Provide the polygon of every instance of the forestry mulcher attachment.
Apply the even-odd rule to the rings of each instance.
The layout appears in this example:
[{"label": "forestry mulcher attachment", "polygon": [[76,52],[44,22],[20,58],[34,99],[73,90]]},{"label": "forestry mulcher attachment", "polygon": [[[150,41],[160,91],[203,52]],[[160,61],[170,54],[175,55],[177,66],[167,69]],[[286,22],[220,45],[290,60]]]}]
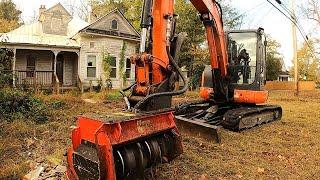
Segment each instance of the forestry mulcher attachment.
[{"label": "forestry mulcher attachment", "polygon": [[[68,168],[67,175],[69,179],[144,179],[147,171],[157,164],[169,161],[183,153],[180,133],[177,128],[176,123],[179,129],[218,142],[220,141],[219,130],[220,126],[236,131],[251,128],[257,125],[280,119],[282,114],[282,107],[267,105],[256,105],[266,103],[268,92],[264,88],[266,70],[265,65],[266,54],[265,50],[266,42],[263,29],[251,30],[232,31],[225,33],[223,27],[221,6],[214,0],[190,0],[199,13],[205,28],[207,37],[211,66],[206,67],[202,77],[202,86],[200,90],[200,96],[205,100],[181,105],[171,109],[172,96],[184,93],[189,86],[178,65],[180,48],[183,41],[186,37],[186,33],[175,34],[175,28],[178,15],[174,14],[174,0],[144,0],[141,25],[141,32],[140,53],[131,57],[131,61],[135,66],[135,83],[129,87],[121,91],[127,106],[128,111],[121,114],[79,117],[77,126],[72,132],[72,144],[68,151]],[[180,77],[184,84],[182,89],[176,90],[175,85]]]}]

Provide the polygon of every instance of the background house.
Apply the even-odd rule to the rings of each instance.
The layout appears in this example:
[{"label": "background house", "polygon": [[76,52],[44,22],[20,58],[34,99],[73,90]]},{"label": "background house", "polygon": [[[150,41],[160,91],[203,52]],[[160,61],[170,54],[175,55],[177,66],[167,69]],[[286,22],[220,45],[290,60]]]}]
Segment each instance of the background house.
[{"label": "background house", "polygon": [[90,85],[97,85],[101,79],[104,85],[108,77],[105,77],[102,65],[103,54],[109,53],[112,58],[110,63],[111,69],[110,79],[114,88],[118,88],[122,85],[121,81],[119,67],[120,54],[123,44],[126,44],[125,55],[125,70],[128,81],[134,79],[134,69],[127,59],[130,55],[134,54],[139,40],[139,34],[127,20],[120,11],[114,10],[90,24],[78,18],[73,18],[62,5],[59,3],[47,10],[44,5],[39,8],[39,20],[29,25],[24,25],[12,31],[2,35],[0,41],[2,41],[0,47],[12,49],[14,53],[12,70],[16,78],[13,82],[15,86],[24,85],[32,85],[38,87],[59,87],[59,89],[63,89],[88,87]]},{"label": "background house", "polygon": [[280,60],[281,67],[281,71],[279,72],[278,79],[276,80],[281,81],[293,81],[293,80],[290,76],[290,74],[286,67],[283,59]]}]

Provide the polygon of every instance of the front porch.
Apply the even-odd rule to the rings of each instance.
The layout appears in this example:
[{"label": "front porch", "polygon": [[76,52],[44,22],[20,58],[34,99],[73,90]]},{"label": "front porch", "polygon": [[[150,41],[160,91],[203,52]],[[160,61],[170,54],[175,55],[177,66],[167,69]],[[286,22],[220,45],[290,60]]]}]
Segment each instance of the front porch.
[{"label": "front porch", "polygon": [[44,90],[51,90],[57,93],[63,92],[64,90],[77,89],[82,90],[82,82],[80,81],[78,73],[79,61],[78,51],[72,51],[60,49],[53,49],[49,50],[43,49],[23,49],[13,48],[13,54],[12,69],[13,79],[12,83],[14,87],[29,89],[34,89],[35,91]]}]

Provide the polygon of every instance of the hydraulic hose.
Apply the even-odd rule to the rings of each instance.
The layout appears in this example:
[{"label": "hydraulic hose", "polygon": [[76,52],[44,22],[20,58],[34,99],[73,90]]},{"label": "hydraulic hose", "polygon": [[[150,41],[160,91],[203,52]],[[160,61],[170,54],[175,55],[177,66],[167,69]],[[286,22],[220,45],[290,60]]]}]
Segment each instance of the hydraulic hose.
[{"label": "hydraulic hose", "polygon": [[147,101],[152,98],[162,96],[174,96],[182,94],[186,92],[188,88],[188,84],[186,78],[184,77],[180,68],[175,61],[172,56],[171,56],[169,47],[167,45],[166,50],[167,54],[169,58],[169,62],[171,63],[178,72],[179,76],[181,77],[184,84],[184,87],[181,89],[176,91],[170,92],[163,92],[151,94],[147,96],[136,104],[134,107],[134,109],[138,109]]},{"label": "hydraulic hose", "polygon": [[125,94],[125,91],[127,91],[132,88],[136,85],[136,82],[132,84],[128,87],[124,89],[121,89],[120,92],[124,99],[128,110],[131,108],[130,103],[128,98]]}]

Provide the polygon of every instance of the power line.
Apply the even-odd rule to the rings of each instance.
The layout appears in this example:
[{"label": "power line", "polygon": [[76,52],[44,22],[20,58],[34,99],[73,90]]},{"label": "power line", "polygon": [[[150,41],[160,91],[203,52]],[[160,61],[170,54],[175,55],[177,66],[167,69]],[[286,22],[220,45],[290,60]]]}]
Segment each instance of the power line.
[{"label": "power line", "polygon": [[[264,1],[260,3],[256,6],[248,10],[247,10],[236,17],[232,19],[237,19],[243,17],[241,16],[246,15],[250,13],[251,13],[251,10],[253,12],[258,10],[259,9],[263,7],[264,8],[267,4],[268,3]],[[265,6],[262,6],[263,5]]]},{"label": "power line", "polygon": [[276,0],[276,1],[291,17],[291,19],[293,19],[298,23],[296,24],[300,27],[298,28],[301,28],[304,34],[304,35],[308,41],[308,37],[301,25],[301,23],[299,21],[298,17],[288,8],[279,0]]},{"label": "power line", "polygon": [[[269,0],[266,1],[268,2],[282,14],[288,19],[296,26],[299,31],[299,32],[302,36],[307,45],[312,52],[313,56],[315,56],[314,53],[314,51],[310,44],[309,44],[307,36],[305,38],[304,32],[302,28],[302,27],[299,26],[296,20],[296,18],[292,18],[290,15],[290,17],[285,13],[278,7]],[[280,0],[276,0],[277,2],[281,2]]]},{"label": "power line", "polygon": [[257,22],[253,24],[256,25],[260,22],[263,21],[261,20],[265,18],[263,17],[265,17],[271,12],[273,8],[271,6],[270,9],[266,11],[266,13],[265,14],[261,16],[262,17],[258,19],[260,20],[256,21]]},{"label": "power line", "polygon": [[249,13],[251,11],[256,10],[258,10],[256,9],[261,7],[259,6],[266,5],[266,2],[264,1],[260,3],[256,6],[255,6],[248,10],[242,13],[235,18],[238,18],[244,15]]},{"label": "power line", "polygon": [[313,48],[311,46],[308,40],[309,40],[307,33],[305,32],[301,24],[299,19],[298,18],[295,14],[296,13],[294,13],[281,2],[281,0],[275,0],[282,8],[286,10],[286,12],[290,14],[291,18],[295,20],[298,26],[297,27],[301,29],[303,33],[303,35],[302,35],[305,41],[305,42],[311,51],[312,51],[313,55],[314,56],[315,56],[314,53],[320,54],[316,52],[315,52]]}]

